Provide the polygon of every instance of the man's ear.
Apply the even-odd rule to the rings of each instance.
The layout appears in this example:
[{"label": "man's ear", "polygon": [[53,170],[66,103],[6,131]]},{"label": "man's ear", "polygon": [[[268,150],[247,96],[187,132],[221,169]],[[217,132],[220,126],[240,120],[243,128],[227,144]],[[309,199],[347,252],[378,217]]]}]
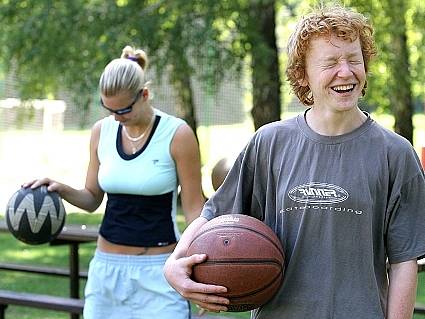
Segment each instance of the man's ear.
[{"label": "man's ear", "polygon": [[307,77],[304,75],[303,79],[298,80],[299,85],[303,87],[305,87],[309,85]]}]

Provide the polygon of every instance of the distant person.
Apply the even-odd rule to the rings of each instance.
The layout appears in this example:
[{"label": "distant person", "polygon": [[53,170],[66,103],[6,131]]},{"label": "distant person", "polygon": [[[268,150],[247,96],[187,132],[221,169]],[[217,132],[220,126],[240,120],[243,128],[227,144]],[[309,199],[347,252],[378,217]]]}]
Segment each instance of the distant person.
[{"label": "distant person", "polygon": [[93,126],[90,145],[90,160],[84,189],[78,190],[48,178],[44,178],[25,184],[34,188],[46,183],[49,191],[55,191],[71,204],[91,212],[97,209],[101,203],[105,192],[108,198],[94,257],[90,264],[87,284],[85,288],[84,319],[127,318],[190,319],[190,305],[165,280],[162,270],[165,262],[179,239],[176,216],[177,202],[177,187],[181,185],[181,201],[187,225],[199,216],[204,200],[201,188],[200,157],[198,145],[193,130],[182,120],[167,114],[152,106],[145,76],[148,59],[144,51],[126,46],[120,58],[112,60],[104,69],[99,82],[101,105],[112,114],[99,121]]},{"label": "distant person", "polygon": [[228,157],[224,157],[219,160],[214,166],[211,173],[211,180],[214,191],[215,191],[221,186],[225,179],[233,163]]},{"label": "distant person", "polygon": [[260,219],[272,228],[281,240],[286,257],[284,279],[279,291],[269,303],[251,312],[251,318],[262,319],[405,319],[412,318],[416,294],[417,276],[417,260],[425,255],[425,176],[415,150],[407,140],[375,122],[368,113],[360,110],[358,102],[364,94],[369,63],[375,52],[372,28],[364,16],[347,8],[335,6],[329,8],[323,7],[300,19],[288,42],[288,78],[298,99],[308,107],[304,113],[288,120],[267,124],[258,130],[240,154],[221,187],[206,203],[201,214],[185,231],[175,250],[166,263],[164,270],[166,278],[181,295],[203,308],[213,311],[225,311],[229,300],[218,295],[226,291],[226,287],[195,283],[190,277],[193,265],[206,261],[207,255],[201,254],[185,257],[188,246],[196,231],[209,220],[219,215],[231,213],[243,213]]}]

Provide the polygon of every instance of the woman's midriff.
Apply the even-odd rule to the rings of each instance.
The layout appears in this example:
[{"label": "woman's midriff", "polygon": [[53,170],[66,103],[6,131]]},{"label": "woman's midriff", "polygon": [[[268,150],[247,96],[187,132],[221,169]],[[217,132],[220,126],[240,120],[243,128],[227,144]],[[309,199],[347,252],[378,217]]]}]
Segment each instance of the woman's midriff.
[{"label": "woman's midriff", "polygon": [[115,244],[108,241],[99,235],[97,242],[97,248],[101,251],[107,253],[119,254],[134,255],[156,255],[170,253],[175,249],[176,243],[170,245],[158,247],[142,247],[122,245]]}]

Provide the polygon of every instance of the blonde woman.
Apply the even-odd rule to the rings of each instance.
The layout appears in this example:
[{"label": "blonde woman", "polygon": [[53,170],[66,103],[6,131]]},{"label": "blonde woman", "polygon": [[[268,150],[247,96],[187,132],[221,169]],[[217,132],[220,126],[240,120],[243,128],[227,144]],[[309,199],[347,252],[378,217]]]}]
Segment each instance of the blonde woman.
[{"label": "blonde woman", "polygon": [[181,185],[181,202],[187,224],[199,216],[204,200],[201,188],[200,157],[198,146],[194,133],[183,120],[167,114],[152,106],[145,76],[148,60],[144,51],[127,46],[123,50],[122,57],[112,60],[105,68],[99,80],[100,104],[112,114],[93,125],[90,146],[90,160],[84,189],[78,190],[59,182],[46,178],[31,182],[26,185],[34,188],[47,183],[49,191],[56,191],[68,202],[87,211],[94,211],[99,207],[106,192],[107,202],[94,257],[90,264],[87,284],[85,288],[84,319],[129,318],[190,319],[190,305],[166,282],[162,271],[164,263],[173,250],[179,238],[176,220],[177,196],[177,187]]}]

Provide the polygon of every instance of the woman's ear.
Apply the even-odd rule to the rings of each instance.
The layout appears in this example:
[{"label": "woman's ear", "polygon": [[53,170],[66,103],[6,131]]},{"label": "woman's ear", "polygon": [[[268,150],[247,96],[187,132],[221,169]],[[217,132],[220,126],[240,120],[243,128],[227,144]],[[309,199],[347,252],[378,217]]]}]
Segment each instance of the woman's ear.
[{"label": "woman's ear", "polygon": [[149,92],[148,87],[147,89],[146,87],[142,89],[142,96],[144,100],[147,100],[149,97]]}]

